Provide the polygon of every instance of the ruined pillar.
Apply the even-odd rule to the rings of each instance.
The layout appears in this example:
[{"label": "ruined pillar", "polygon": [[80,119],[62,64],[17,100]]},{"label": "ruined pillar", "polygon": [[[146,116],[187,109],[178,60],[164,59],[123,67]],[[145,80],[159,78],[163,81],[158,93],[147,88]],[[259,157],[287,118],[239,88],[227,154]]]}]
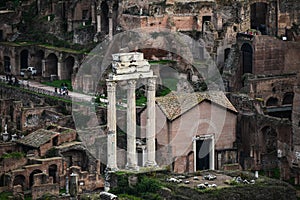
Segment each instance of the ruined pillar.
[{"label": "ruined pillar", "polygon": [[62,65],[63,67],[63,62],[62,61],[58,61],[57,66],[57,75],[59,80],[64,79],[64,74],[63,69]]},{"label": "ruined pillar", "polygon": [[147,160],[145,166],[157,166],[155,158],[155,126],[156,128],[155,119],[155,91],[156,79],[154,78],[149,78],[148,81],[147,100],[147,116],[146,135],[147,155]]},{"label": "ruined pillar", "polygon": [[136,80],[129,80],[127,83],[128,86],[127,91],[127,161],[126,168],[132,170],[136,170],[137,168],[136,144],[136,102],[135,98]]},{"label": "ruined pillar", "polygon": [[94,24],[96,23],[95,14],[95,5],[91,5],[91,13],[92,17],[91,15],[92,21],[91,23]]},{"label": "ruined pillar", "polygon": [[107,140],[107,167],[108,169],[113,171],[117,170],[117,153],[116,128],[116,82],[111,81],[107,81],[107,86],[108,103],[107,110],[107,125],[108,129]]},{"label": "ruined pillar", "polygon": [[109,17],[109,40],[112,40],[113,36],[113,22],[112,17]]},{"label": "ruined pillar", "polygon": [[46,69],[46,61],[44,58],[42,61],[42,77],[46,77],[47,76]]},{"label": "ruined pillar", "polygon": [[101,15],[99,14],[97,14],[97,31],[98,33],[101,32]]}]

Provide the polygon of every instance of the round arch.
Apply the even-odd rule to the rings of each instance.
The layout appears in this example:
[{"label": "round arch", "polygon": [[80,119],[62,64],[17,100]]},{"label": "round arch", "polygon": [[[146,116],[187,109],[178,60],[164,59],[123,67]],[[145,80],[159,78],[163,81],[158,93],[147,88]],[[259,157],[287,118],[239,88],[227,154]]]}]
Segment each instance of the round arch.
[{"label": "round arch", "polygon": [[46,60],[45,67],[44,77],[50,77],[52,75],[56,75],[57,77],[58,73],[58,60],[57,56],[53,53],[52,53],[48,55]]},{"label": "round arch", "polygon": [[253,73],[253,67],[252,65],[253,61],[252,63],[253,57],[253,50],[251,45],[247,43],[244,43],[241,48],[242,54],[242,68],[243,74],[248,73]]},{"label": "round arch", "polygon": [[292,105],[293,103],[294,93],[292,92],[288,92],[284,94],[283,98],[282,105]]},{"label": "round arch", "polygon": [[29,185],[31,188],[34,184],[34,175],[37,174],[42,173],[42,171],[38,169],[33,170],[30,174],[29,181]]},{"label": "round arch", "polygon": [[62,76],[61,79],[65,79],[70,80],[72,76],[72,75],[74,72],[73,70],[75,62],[75,58],[73,56],[69,56],[65,59],[64,64],[65,62],[65,66],[62,73],[61,72]]},{"label": "round arch", "polygon": [[266,101],[266,105],[267,107],[272,106],[278,106],[278,101],[279,103],[278,98],[275,97],[271,97]]},{"label": "round arch", "polygon": [[36,52],[36,65],[37,75],[41,75],[42,73],[42,67],[43,63],[42,63],[45,56],[45,52],[42,50],[40,50]]},{"label": "round arch", "polygon": [[13,186],[20,185],[21,185],[24,190],[25,179],[26,180],[25,176],[23,175],[16,175],[13,180]]}]

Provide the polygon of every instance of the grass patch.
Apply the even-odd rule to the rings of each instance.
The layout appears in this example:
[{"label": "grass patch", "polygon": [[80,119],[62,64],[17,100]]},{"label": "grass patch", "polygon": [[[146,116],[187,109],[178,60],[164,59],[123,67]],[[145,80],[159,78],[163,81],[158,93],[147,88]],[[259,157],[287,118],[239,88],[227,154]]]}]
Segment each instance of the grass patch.
[{"label": "grass patch", "polygon": [[42,84],[53,87],[60,88],[62,87],[62,84],[67,84],[67,87],[69,91],[73,91],[71,80],[54,80],[56,81],[42,82]]},{"label": "grass patch", "polygon": [[0,200],[5,200],[9,199],[9,196],[13,196],[14,195],[10,192],[3,192],[1,193],[0,194]]},{"label": "grass patch", "polygon": [[24,153],[20,152],[14,152],[10,153],[7,153],[2,155],[1,158],[5,159],[6,158],[15,158],[19,159],[24,157],[26,155]]}]

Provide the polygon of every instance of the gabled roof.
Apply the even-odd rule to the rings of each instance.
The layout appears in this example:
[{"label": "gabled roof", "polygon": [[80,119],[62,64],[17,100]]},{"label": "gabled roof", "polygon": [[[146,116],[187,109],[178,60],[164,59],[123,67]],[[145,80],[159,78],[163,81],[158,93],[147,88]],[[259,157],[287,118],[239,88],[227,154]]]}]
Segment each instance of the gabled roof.
[{"label": "gabled roof", "polygon": [[205,92],[187,93],[172,92],[167,95],[163,97],[158,97],[156,98],[156,102],[157,104],[169,120],[173,120],[175,119],[189,110],[200,103],[206,100],[214,103],[224,108],[232,111],[236,113],[237,113],[237,111],[222,91],[209,91]]},{"label": "gabled roof", "polygon": [[48,142],[54,137],[60,133],[56,132],[55,132],[43,129],[40,129],[36,131],[31,133],[23,138],[16,141],[17,143],[28,146],[36,148],[38,148],[42,145]]}]

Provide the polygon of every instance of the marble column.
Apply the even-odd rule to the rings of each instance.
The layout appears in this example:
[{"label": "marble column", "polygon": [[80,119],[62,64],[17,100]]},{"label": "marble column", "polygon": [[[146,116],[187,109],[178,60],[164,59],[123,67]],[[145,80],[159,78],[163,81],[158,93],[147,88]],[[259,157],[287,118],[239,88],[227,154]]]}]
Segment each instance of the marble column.
[{"label": "marble column", "polygon": [[137,166],[136,141],[136,100],[135,96],[136,82],[135,80],[130,80],[126,82],[128,87],[127,90],[127,160],[126,169],[133,170],[138,170]]},{"label": "marble column", "polygon": [[156,83],[156,79],[154,78],[149,78],[148,81],[147,100],[147,116],[146,135],[147,157],[147,162],[146,160],[145,166],[151,166],[149,167],[157,166],[155,158],[155,130],[156,126],[155,122],[156,118],[155,109],[155,94],[156,90],[155,89]]},{"label": "marble column", "polygon": [[113,21],[112,17],[109,17],[109,40],[112,40],[113,36]]},{"label": "marble column", "polygon": [[101,32],[101,18],[100,14],[97,14],[97,31],[98,33]]},{"label": "marble column", "polygon": [[92,22],[90,23],[95,24],[96,23],[95,14],[96,13],[95,10],[95,5],[91,5],[91,13],[92,17],[91,15],[92,19]]},{"label": "marble column", "polygon": [[114,171],[118,170],[117,165],[117,150],[116,129],[116,83],[111,81],[110,80],[107,84],[108,105],[107,110],[107,126],[108,130],[107,141],[107,168],[110,170]]}]

